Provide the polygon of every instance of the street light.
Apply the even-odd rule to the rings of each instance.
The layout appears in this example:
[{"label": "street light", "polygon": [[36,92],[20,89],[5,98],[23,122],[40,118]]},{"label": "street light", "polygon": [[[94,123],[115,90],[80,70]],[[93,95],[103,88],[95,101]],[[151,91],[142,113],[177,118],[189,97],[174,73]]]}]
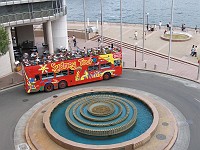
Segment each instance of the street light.
[{"label": "street light", "polygon": [[172,32],[173,28],[172,30],[173,26],[173,10],[174,4],[174,0],[172,0],[171,11],[171,19],[170,26],[171,24],[170,31],[170,35],[169,48],[168,57],[168,61],[167,70],[171,69],[170,68],[170,63],[171,55],[172,41]]},{"label": "street light", "polygon": [[147,17],[147,32],[149,28],[148,19],[149,13],[146,13]]},{"label": "street light", "polygon": [[144,48],[145,34],[145,30],[144,32],[145,28],[145,0],[143,0],[143,41],[142,54],[142,61],[144,61]]},{"label": "street light", "polygon": [[122,0],[120,0],[120,52],[122,49]]},{"label": "street light", "polygon": [[85,43],[87,41],[87,37],[86,28],[86,10],[85,5],[86,7],[85,0],[83,0],[83,4],[84,16],[84,24],[85,38]]},{"label": "street light", "polygon": [[103,44],[103,7],[102,0],[100,0],[101,10],[101,47]]},{"label": "street light", "polygon": [[135,43],[135,69],[137,65],[136,66],[137,62],[137,56],[136,58],[137,52],[137,43]]}]

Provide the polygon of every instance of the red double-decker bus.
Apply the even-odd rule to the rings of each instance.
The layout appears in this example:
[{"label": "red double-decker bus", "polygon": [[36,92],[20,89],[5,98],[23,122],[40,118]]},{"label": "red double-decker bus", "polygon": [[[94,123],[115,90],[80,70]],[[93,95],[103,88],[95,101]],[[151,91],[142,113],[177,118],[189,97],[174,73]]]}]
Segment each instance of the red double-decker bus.
[{"label": "red double-decker bus", "polygon": [[66,86],[71,86],[101,80],[107,80],[113,77],[122,75],[122,53],[121,49],[114,49],[108,52],[110,53],[103,53],[105,54],[100,53],[95,55],[86,55],[82,57],[57,61],[58,62],[51,62],[40,64],[35,65],[23,66],[24,80],[24,86],[27,93],[35,92],[40,91],[44,91],[49,92],[55,89],[62,89],[68,87]]}]

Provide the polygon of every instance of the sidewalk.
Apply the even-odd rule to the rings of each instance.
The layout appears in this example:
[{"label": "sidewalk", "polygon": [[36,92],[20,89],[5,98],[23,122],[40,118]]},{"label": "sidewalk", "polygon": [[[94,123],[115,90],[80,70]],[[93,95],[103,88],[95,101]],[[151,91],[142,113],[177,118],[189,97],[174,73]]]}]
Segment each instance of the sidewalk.
[{"label": "sidewalk", "polygon": [[0,78],[0,90],[1,90],[17,85],[23,83],[23,78],[21,74],[21,73],[14,72],[4,77]]},{"label": "sidewalk", "polygon": [[[171,56],[178,59],[191,63],[192,64],[174,61],[170,61],[170,68],[171,69],[167,70],[168,60],[165,58],[159,57],[152,54],[152,55],[144,53],[144,61],[142,61],[142,53],[137,51],[137,53],[134,52],[133,45],[137,44],[140,47],[142,47],[142,25],[137,25],[123,24],[123,38],[124,46],[130,47],[128,48],[123,47],[123,56],[124,68],[139,69],[150,71],[160,72],[177,76],[191,80],[200,83],[197,79],[198,66],[196,57],[189,56],[191,47],[193,44],[198,46],[199,49],[197,51],[200,55],[200,33],[196,34],[192,29],[187,31],[194,37],[191,40],[183,42],[173,42]],[[164,30],[164,26],[161,30],[154,31],[152,32],[148,32],[146,37],[145,44],[145,48],[162,54],[167,56],[169,43],[168,41],[164,41],[160,39],[160,36]],[[104,23],[104,36],[113,39],[111,40],[105,40],[105,45],[110,44],[114,41],[120,41],[120,29],[119,24]],[[20,72],[18,73],[14,72],[4,77],[0,78],[0,90],[16,85],[23,83],[23,78]],[[77,45],[79,48],[88,47],[97,47],[98,43],[96,39],[86,41],[82,39],[77,39]],[[83,23],[72,23],[68,22],[68,29],[83,29]],[[133,36],[136,29],[138,32],[138,40],[134,40]],[[73,50],[77,49],[72,46],[72,42],[70,37],[70,44]],[[178,31],[181,30],[177,28],[174,30]],[[38,37],[40,42],[41,37]],[[136,54],[136,62],[135,60],[135,53]],[[42,44],[38,42],[37,45]],[[135,61],[137,66],[135,68]],[[133,47],[131,48],[130,45]]]},{"label": "sidewalk", "polygon": [[[124,68],[140,69],[145,70],[159,72],[176,76],[184,78],[200,83],[200,80],[197,81],[198,68],[197,57],[190,56],[191,49],[192,45],[197,45],[197,54],[200,55],[200,33],[196,34],[194,29],[187,29],[187,33],[191,34],[193,36],[190,40],[182,42],[172,42],[171,57],[173,60],[171,58],[169,69],[168,68],[168,61],[169,41],[162,40],[160,37],[163,33],[165,29],[164,25],[160,30],[151,32],[147,32],[145,43],[144,45],[145,49],[149,50],[153,53],[148,53],[144,52],[144,61],[142,61],[142,55],[141,50],[143,42],[142,31],[143,26],[136,24],[123,24],[122,29],[122,40],[123,56]],[[114,43],[120,44],[120,28],[119,24],[115,23],[104,23],[103,28],[104,44],[111,45],[109,44]],[[88,40],[85,44],[85,40],[81,39],[77,39],[77,45],[81,48],[90,46],[88,45],[94,45],[96,48],[98,44],[97,42],[97,38],[92,38],[94,39]],[[72,23],[68,22],[68,29],[79,30],[83,29],[83,23],[75,22]],[[134,33],[136,30],[138,33],[138,40],[134,40]],[[174,32],[181,32],[181,28],[174,28]],[[134,47],[136,45],[139,47],[136,54]],[[96,23],[90,23],[90,26],[96,26]],[[161,56],[155,55],[155,53],[163,55]],[[136,59],[136,68],[135,65],[135,57]],[[98,34],[101,35],[101,33]]]}]

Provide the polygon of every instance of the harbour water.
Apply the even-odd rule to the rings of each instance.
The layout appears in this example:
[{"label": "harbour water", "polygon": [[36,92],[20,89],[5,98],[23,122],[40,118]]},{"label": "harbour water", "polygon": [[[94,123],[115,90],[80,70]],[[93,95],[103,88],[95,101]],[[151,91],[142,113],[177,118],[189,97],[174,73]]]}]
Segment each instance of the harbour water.
[{"label": "harbour water", "polygon": [[[174,26],[180,26],[184,23],[188,27],[194,28],[196,25],[200,27],[200,0],[174,0],[174,18],[173,20]],[[147,24],[147,18],[149,24],[158,24],[160,20],[164,26],[170,22],[171,14],[171,8],[172,0],[146,0],[145,17],[145,21]],[[126,23],[143,24],[143,0],[122,0],[122,22]],[[120,0],[102,0],[103,10],[103,22],[120,22]],[[68,13],[67,20],[70,21],[83,21],[84,19],[83,0],[67,0]],[[101,10],[100,0],[85,0],[86,4],[86,18],[89,18],[90,21],[100,21],[101,17],[100,9]],[[147,17],[147,12],[149,15]]]}]

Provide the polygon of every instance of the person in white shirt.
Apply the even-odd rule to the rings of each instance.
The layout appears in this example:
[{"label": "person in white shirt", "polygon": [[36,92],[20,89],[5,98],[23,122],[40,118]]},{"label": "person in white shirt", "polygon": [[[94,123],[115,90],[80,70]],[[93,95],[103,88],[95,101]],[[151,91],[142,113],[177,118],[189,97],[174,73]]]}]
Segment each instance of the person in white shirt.
[{"label": "person in white shirt", "polygon": [[160,20],[159,25],[159,29],[161,29],[162,23]]},{"label": "person in white shirt", "polygon": [[154,25],[154,31],[158,30],[157,29],[157,27],[155,23]]},{"label": "person in white shirt", "polygon": [[133,39],[137,40],[138,32],[136,30],[134,34],[135,38]]}]

